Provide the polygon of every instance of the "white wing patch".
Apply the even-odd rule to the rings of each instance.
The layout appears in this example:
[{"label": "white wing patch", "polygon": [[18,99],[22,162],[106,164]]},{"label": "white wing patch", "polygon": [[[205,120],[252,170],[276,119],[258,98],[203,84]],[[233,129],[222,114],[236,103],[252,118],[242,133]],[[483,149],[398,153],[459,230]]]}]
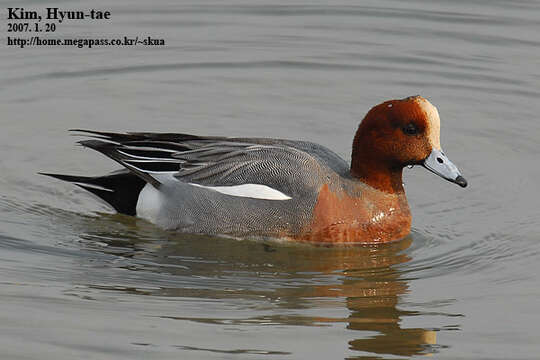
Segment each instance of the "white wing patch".
[{"label": "white wing patch", "polygon": [[205,186],[192,183],[188,183],[194,186],[212,190],[216,191],[223,194],[240,197],[244,197],[257,199],[274,200],[288,200],[292,198],[281,192],[268,186],[259,184],[246,184],[231,186]]}]

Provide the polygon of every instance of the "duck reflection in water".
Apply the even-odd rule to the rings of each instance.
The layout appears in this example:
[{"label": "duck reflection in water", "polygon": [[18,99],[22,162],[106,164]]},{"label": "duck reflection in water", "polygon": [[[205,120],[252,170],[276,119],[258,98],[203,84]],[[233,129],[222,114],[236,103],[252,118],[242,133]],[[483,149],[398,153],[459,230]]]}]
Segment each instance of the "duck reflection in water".
[{"label": "duck reflection in water", "polygon": [[[405,265],[411,259],[406,251],[412,243],[412,236],[407,237],[401,241],[374,247],[341,247],[325,248],[302,245],[281,244],[272,242],[239,241],[228,239],[173,234],[156,229],[140,220],[135,220],[137,226],[128,226],[130,231],[118,231],[111,237],[110,228],[111,223],[121,226],[118,219],[119,215],[110,215],[116,219],[107,222],[107,230],[91,232],[81,236],[92,241],[98,240],[115,246],[104,247],[103,251],[127,257],[130,264],[126,268],[164,273],[177,278],[178,287],[170,287],[170,281],[144,294],[173,297],[228,298],[261,299],[267,303],[271,302],[274,315],[255,316],[245,319],[192,318],[183,316],[162,316],[166,318],[214,324],[230,324],[250,326],[256,324],[269,323],[288,326],[320,326],[325,324],[346,323],[347,329],[358,331],[357,339],[348,341],[350,350],[368,353],[404,356],[428,354],[436,348],[436,330],[419,328],[401,328],[401,322],[408,316],[422,315],[421,312],[398,309],[401,296],[409,292],[409,281],[402,279]],[[346,318],[304,316],[300,315],[281,314],[280,309],[294,310],[315,309],[322,314],[328,309],[334,310],[345,305],[350,313]],[[110,289],[137,293],[134,288],[110,286]],[[131,218],[125,220],[124,225],[134,222]]]}]

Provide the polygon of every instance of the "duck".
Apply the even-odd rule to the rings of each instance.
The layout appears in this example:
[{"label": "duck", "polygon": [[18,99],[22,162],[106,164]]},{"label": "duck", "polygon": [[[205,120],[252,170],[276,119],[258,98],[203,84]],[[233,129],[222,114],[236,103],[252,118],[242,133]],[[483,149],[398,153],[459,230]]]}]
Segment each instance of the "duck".
[{"label": "duck", "polygon": [[420,165],[439,176],[462,187],[467,187],[467,182],[458,169],[446,156],[440,145],[440,118],[437,108],[421,95],[386,101],[371,108],[360,123],[353,138],[350,164],[327,147],[308,141],[266,138],[200,136],[181,133],[113,132],[73,129],[89,138],[78,142],[84,147],[95,150],[120,164],[122,169],[103,176],[78,176],[49,173],[42,174],[72,183],[98,196],[119,213],[142,218],[164,229],[185,233],[241,238],[274,239],[325,245],[350,244],[379,244],[401,240],[410,233],[412,217],[403,186],[402,175],[404,167]]}]

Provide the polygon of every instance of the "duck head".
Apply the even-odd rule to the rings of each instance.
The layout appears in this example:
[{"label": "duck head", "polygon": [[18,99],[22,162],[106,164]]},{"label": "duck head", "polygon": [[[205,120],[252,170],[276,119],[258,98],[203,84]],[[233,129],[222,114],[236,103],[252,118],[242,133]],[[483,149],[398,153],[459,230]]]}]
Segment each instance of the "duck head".
[{"label": "duck head", "polygon": [[437,109],[427,100],[420,96],[413,96],[404,99],[387,101],[372,108],[361,122],[354,138],[351,165],[351,174],[365,183],[380,190],[392,193],[403,191],[402,182],[402,168],[409,165],[421,165],[432,172],[463,187],[467,186],[467,182],[453,163],[447,158],[440,145],[440,119]]}]

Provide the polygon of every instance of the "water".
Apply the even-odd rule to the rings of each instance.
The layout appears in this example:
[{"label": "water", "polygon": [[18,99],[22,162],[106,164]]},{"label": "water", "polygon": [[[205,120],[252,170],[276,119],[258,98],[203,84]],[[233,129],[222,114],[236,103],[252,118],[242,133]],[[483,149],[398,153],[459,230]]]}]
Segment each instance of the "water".
[{"label": "water", "polygon": [[[435,353],[437,359],[537,359],[540,348],[537,331],[540,276],[539,142],[540,50],[538,36],[540,3],[532,1],[377,1],[280,5],[258,1],[193,2],[131,0],[125,1],[17,2],[28,10],[49,7],[111,10],[112,19],[104,23],[68,21],[56,30],[61,37],[149,36],[166,39],[166,47],[26,48],[3,47],[0,53],[0,154],[0,349],[5,359],[104,359],[232,359],[382,359],[406,358]],[[141,220],[115,214],[88,194],[68,184],[35,175],[39,171],[79,174],[102,174],[117,167],[103,156],[72,145],[78,138],[67,134],[69,128],[126,131],[172,131],[214,135],[286,137],[320,142],[348,158],[355,127],[370,107],[384,100],[418,94],[428,97],[440,110],[443,148],[471,184],[464,190],[417,167],[405,170],[406,189],[413,215],[413,231],[407,239],[388,246],[365,248],[325,248],[188,236],[164,232]]]}]

